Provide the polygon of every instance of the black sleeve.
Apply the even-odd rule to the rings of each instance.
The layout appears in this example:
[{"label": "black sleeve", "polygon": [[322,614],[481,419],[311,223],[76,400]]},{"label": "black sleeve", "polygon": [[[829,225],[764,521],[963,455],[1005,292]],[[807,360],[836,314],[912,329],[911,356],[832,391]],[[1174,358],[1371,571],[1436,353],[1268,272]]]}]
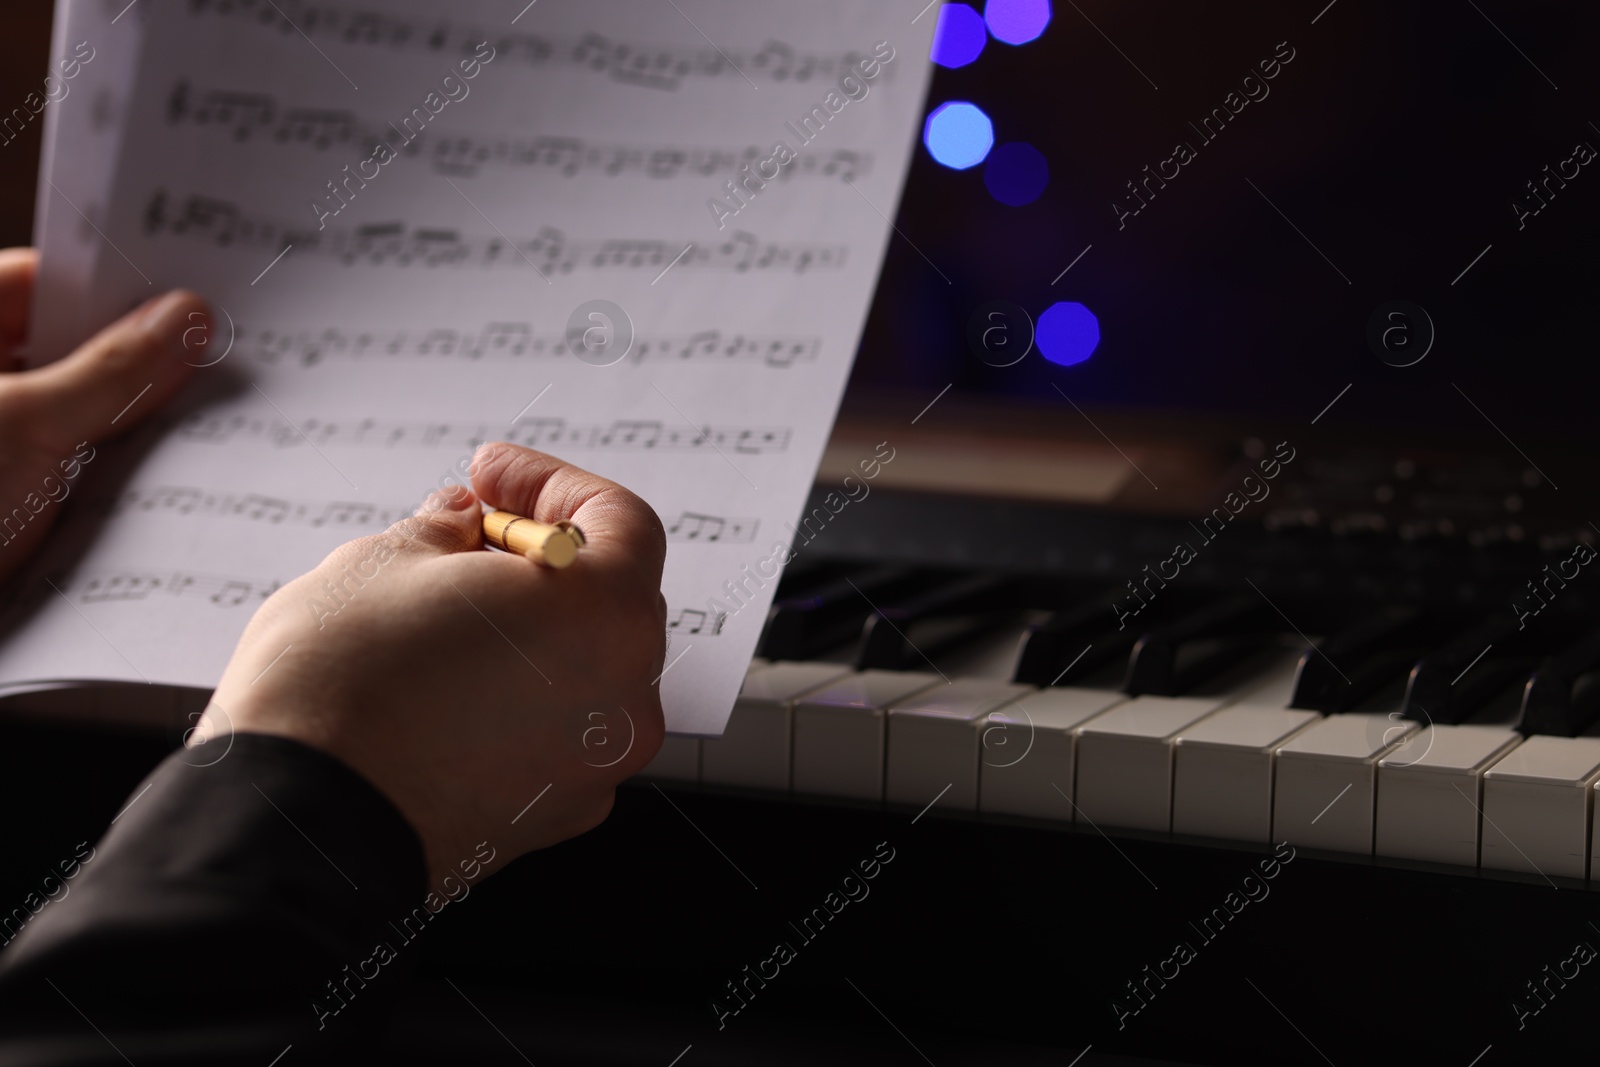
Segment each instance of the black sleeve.
[{"label": "black sleeve", "polygon": [[326,754],[285,738],[238,733],[224,757],[198,767],[194,751],[173,753],[140,785],[102,840],[92,847],[64,842],[60,878],[0,919],[0,1061],[15,1065],[267,1064],[292,1044],[282,1067],[315,1062],[362,1062],[359,1050],[410,966],[406,943],[429,914],[422,906],[427,877],[420,840],[392,803],[360,775]]}]

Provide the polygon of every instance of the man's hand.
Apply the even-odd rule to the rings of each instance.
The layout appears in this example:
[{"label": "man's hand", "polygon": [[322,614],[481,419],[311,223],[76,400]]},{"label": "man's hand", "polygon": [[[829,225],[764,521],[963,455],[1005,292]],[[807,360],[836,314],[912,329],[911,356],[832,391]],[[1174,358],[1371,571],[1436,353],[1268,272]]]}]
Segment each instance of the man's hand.
[{"label": "man's hand", "polygon": [[[473,492],[435,493],[411,519],[338,548],[314,570],[273,594],[249,624],[196,733],[206,739],[231,730],[283,735],[328,752],[364,775],[395,803],[423,840],[433,888],[487,840],[496,850],[493,866],[589,830],[609,814],[615,786],[641,769],[658,750],[664,732],[657,682],[664,662],[665,602],[659,591],[665,552],[663,526],[649,506],[623,487],[538,452],[499,442],[481,447],[472,464]],[[557,571],[515,555],[483,550],[480,501],[543,522],[572,519],[588,541],[573,566]]]},{"label": "man's hand", "polygon": [[112,324],[65,358],[36,370],[16,371],[16,350],[27,338],[37,262],[33,249],[0,250],[0,371],[0,422],[0,580],[14,572],[42,541],[67,495],[71,492],[96,443],[136,425],[170,399],[193,371],[187,360],[200,358],[185,346],[185,337],[209,336],[210,320],[206,303],[192,292],[174,291],[154,299]]}]

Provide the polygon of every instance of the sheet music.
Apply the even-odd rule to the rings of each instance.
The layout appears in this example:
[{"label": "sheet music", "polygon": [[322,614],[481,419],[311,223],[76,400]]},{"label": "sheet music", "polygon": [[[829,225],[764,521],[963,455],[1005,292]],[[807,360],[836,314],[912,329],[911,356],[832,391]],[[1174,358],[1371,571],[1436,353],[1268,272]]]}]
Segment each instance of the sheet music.
[{"label": "sheet music", "polygon": [[670,731],[720,733],[753,651],[776,580],[730,611],[726,587],[792,540],[858,342],[920,122],[933,24],[916,3],[593,0],[581,5],[500,0],[333,2],[282,0],[145,0],[135,7],[69,0],[57,32],[94,44],[97,83],[51,109],[35,361],[56,358],[98,326],[168,286],[194,287],[218,307],[216,337],[182,402],[93,464],[66,531],[14,589],[0,629],[0,684],[77,678],[213,686],[253,608],[340,543],[404,516],[488,439],[546,449],[630,486],[656,508],[668,530],[669,668],[660,683]]}]

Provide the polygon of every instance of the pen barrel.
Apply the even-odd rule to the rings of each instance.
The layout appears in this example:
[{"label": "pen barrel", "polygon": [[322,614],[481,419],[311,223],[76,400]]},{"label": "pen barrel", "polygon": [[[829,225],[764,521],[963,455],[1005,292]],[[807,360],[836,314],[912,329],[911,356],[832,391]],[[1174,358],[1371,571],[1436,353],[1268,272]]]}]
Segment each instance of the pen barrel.
[{"label": "pen barrel", "polygon": [[584,541],[581,531],[569,522],[552,525],[545,524],[508,512],[496,510],[485,515],[483,519],[483,534],[489,543],[508,552],[522,555],[536,562],[558,569],[564,568],[574,562]]}]

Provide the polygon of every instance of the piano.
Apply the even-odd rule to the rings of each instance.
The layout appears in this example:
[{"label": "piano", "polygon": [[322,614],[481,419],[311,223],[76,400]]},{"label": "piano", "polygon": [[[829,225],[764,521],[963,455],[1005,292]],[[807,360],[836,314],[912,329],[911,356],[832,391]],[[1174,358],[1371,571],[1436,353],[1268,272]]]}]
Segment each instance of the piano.
[{"label": "piano", "polygon": [[[1259,525],[1186,540],[1215,555],[1202,573],[1167,579],[1137,561],[1168,553],[1186,532],[1150,518],[1127,522],[1121,549],[1049,574],[1028,569],[1045,545],[1097,539],[1070,510],[1013,504],[997,523],[976,500],[970,552],[987,540],[995,560],[985,567],[953,566],[938,546],[897,540],[897,533],[941,524],[939,498],[881,490],[831,550],[788,570],[724,736],[670,738],[645,774],[662,782],[755,789],[801,803],[817,799],[976,816],[1020,817],[1055,825],[1267,846],[1286,839],[1304,848],[1456,873],[1600,890],[1600,823],[1593,818],[1600,772],[1600,613],[1577,577],[1597,535],[1582,526],[1482,549],[1442,537],[1366,538],[1355,516],[1311,533],[1300,520],[1298,499],[1322,495],[1316,479],[1362,473],[1355,462],[1287,484],[1285,505],[1265,504]],[[1416,523],[1415,505],[1460,478],[1401,461],[1404,489],[1364,521],[1395,529]],[[1372,576],[1389,572],[1434,595],[1360,590],[1347,574],[1315,574],[1338,553],[1361,554]],[[1469,559],[1485,587],[1533,575],[1519,598],[1479,599],[1477,586],[1451,589],[1452,575]],[[1485,468],[1472,491],[1502,502],[1532,469]]]},{"label": "piano", "polygon": [[[502,1036],[540,1063],[791,1064],[859,1060],[881,1064],[1555,1063],[1593,1052],[1600,919],[1600,591],[1593,313],[1600,179],[1583,177],[1600,135],[1576,102],[1597,98],[1593,11],[1471,4],[1452,12],[1346,3],[1142,9],[1089,1],[1056,6],[1045,34],[1017,47],[988,38],[976,62],[936,72],[930,101],[975,100],[994,116],[997,140],[1031,142],[1050,165],[1037,202],[1004,202],[984,166],[953,171],[918,149],[853,375],[811,498],[793,530],[758,532],[751,567],[779,540],[792,552],[724,735],[671,738],[596,831],[518,861],[441,918],[417,954],[425,981],[395,1023],[442,1061],[513,1062]],[[66,840],[97,837],[149,767],[177,742],[208,694],[149,689],[140,695],[60,690],[0,700],[0,810],[10,812],[13,899]],[[1044,319],[1060,303],[1097,316],[1096,344]],[[495,1030],[468,1012],[450,1028],[427,1023],[456,998],[457,981]]]}]

